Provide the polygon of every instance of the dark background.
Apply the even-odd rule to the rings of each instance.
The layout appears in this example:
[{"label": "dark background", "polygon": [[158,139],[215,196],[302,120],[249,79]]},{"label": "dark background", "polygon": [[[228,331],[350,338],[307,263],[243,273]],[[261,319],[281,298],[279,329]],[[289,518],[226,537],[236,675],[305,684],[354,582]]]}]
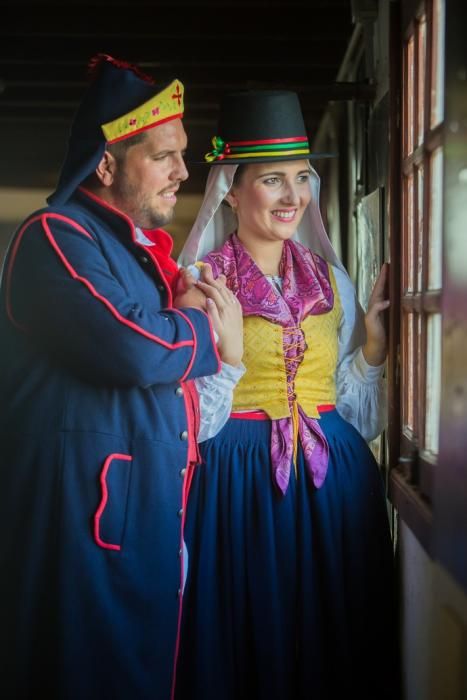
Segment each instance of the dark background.
[{"label": "dark background", "polygon": [[[137,64],[163,86],[176,77],[185,84],[185,124],[189,137],[189,158],[201,156],[210,149],[210,141],[215,132],[218,102],[222,92],[251,87],[292,89],[299,93],[311,142],[329,100],[353,99],[362,86],[334,82],[353,30],[351,0],[155,0],[103,0],[92,4],[76,0],[57,2],[2,2],[0,20],[0,187],[53,188],[64,154],[71,118],[86,84],[86,65],[92,55],[102,52]],[[190,166],[190,179],[184,186],[184,193],[201,193],[207,172],[203,165]]]}]

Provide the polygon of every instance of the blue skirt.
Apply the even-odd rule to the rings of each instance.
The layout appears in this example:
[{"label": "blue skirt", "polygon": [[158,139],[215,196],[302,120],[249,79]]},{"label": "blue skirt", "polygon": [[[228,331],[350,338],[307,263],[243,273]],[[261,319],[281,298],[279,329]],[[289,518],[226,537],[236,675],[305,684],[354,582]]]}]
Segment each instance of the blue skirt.
[{"label": "blue skirt", "polygon": [[320,424],[330,446],[329,468],[323,487],[316,489],[307,475],[300,447],[287,492],[283,496],[271,480],[270,421],[231,419],[216,437],[202,444],[203,464],[196,469],[190,493],[185,534],[189,555],[188,577],[185,590],[177,686],[177,700],[332,700],[357,693],[360,700],[397,699],[397,619],[395,601],[393,550],[382,480],[374,456],[360,434],[335,411],[322,414]]}]

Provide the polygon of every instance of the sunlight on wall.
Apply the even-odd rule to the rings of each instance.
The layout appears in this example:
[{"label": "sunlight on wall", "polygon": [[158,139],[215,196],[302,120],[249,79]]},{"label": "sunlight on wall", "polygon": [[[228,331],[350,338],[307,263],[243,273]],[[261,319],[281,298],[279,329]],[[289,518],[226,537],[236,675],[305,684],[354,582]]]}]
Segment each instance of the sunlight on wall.
[{"label": "sunlight on wall", "polygon": [[194,222],[202,201],[202,196],[194,194],[177,194],[177,202],[173,222],[164,227],[172,236],[174,241],[173,257],[176,259],[187,237]]},{"label": "sunlight on wall", "polygon": [[34,211],[44,206],[46,198],[51,192],[50,190],[7,188],[0,188],[0,261],[2,260],[9,240],[17,227],[25,217]]},{"label": "sunlight on wall", "polygon": [[[16,228],[26,216],[46,205],[46,197],[52,192],[48,190],[32,189],[0,188],[0,260],[3,258],[8,242]],[[191,228],[202,200],[202,196],[191,194],[179,194],[173,222],[165,227],[174,238],[173,256],[176,258]]]}]

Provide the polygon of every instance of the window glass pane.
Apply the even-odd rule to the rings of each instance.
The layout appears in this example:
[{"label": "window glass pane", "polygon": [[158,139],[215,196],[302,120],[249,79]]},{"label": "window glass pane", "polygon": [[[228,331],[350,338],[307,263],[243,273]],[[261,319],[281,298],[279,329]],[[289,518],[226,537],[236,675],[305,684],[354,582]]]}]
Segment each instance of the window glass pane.
[{"label": "window glass pane", "polygon": [[404,386],[403,391],[404,400],[403,404],[404,410],[403,423],[414,432],[414,386],[415,382],[414,367],[414,314],[410,313],[404,315],[403,344],[403,382]]},{"label": "window glass pane", "polygon": [[433,0],[433,22],[432,35],[431,98],[431,118],[430,120],[432,128],[444,120],[444,55],[445,13],[445,0]]},{"label": "window glass pane", "polygon": [[417,261],[416,262],[417,286],[417,291],[422,291],[423,270],[424,266],[423,233],[423,228],[424,222],[423,217],[424,175],[423,165],[416,170],[417,184],[417,229],[415,234],[416,238]]},{"label": "window glass pane", "polygon": [[417,37],[418,41],[417,52],[417,104],[417,144],[420,145],[424,140],[425,94],[425,87],[426,75],[425,71],[426,59],[426,18],[423,16],[418,26],[418,32]]},{"label": "window glass pane", "polygon": [[442,285],[442,231],[443,217],[442,204],[443,182],[443,153],[442,148],[438,148],[431,154],[430,165],[430,211],[429,234],[428,286],[429,289],[441,289]]},{"label": "window glass pane", "polygon": [[439,428],[441,389],[441,340],[442,336],[441,325],[441,314],[432,314],[428,317],[427,330],[427,353],[426,400],[425,446],[424,448],[434,453],[438,453]]},{"label": "window glass pane", "polygon": [[406,122],[404,132],[405,132],[406,154],[409,154],[413,152],[414,142],[413,138],[414,126],[414,87],[415,83],[414,76],[414,37],[412,36],[407,44],[406,53],[406,69],[405,98],[405,114]]},{"label": "window glass pane", "polygon": [[412,292],[414,288],[414,193],[413,176],[412,173],[404,178],[403,197],[403,227],[404,249],[403,272],[403,287],[404,291]]}]

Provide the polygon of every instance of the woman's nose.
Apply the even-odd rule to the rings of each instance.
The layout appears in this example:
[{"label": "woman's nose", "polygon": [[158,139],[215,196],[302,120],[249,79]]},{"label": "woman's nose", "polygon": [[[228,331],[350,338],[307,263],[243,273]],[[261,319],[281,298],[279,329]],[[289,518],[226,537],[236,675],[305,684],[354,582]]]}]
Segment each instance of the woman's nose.
[{"label": "woman's nose", "polygon": [[284,189],[282,198],[285,203],[289,204],[298,205],[300,198],[299,194],[298,189],[293,183],[285,183]]}]

